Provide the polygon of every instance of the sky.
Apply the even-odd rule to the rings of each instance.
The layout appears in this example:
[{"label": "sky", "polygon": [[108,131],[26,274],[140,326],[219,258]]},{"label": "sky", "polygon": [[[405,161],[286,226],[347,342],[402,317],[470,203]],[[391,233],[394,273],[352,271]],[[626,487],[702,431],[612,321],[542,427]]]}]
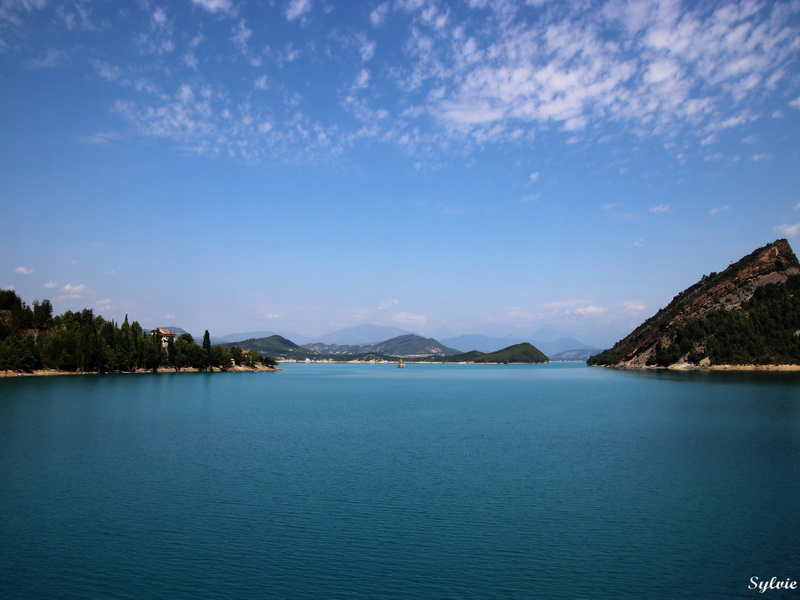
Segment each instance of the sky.
[{"label": "sky", "polygon": [[145,327],[177,326],[196,334],[271,331],[312,337],[367,322],[440,338],[469,333],[525,337],[547,326],[601,348],[611,345],[701,277],[780,237],[797,246],[800,222],[800,1],[555,0],[169,0],[0,0],[0,287],[15,290],[26,302],[49,297],[57,313],[88,308],[110,320],[135,319]]}]

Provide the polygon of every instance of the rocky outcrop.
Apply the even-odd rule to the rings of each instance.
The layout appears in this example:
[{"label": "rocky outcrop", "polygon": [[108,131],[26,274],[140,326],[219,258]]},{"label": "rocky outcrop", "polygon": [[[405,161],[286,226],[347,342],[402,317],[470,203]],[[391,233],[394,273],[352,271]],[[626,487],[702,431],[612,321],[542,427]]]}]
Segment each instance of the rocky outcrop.
[{"label": "rocky outcrop", "polygon": [[640,326],[611,349],[590,358],[588,364],[635,368],[658,366],[693,365],[703,367],[714,365],[749,362],[757,364],[800,362],[800,338],[794,334],[800,327],[795,309],[800,310],[800,265],[787,240],[781,239],[755,251],[721,272],[704,276],[699,282],[677,295],[670,304]]}]

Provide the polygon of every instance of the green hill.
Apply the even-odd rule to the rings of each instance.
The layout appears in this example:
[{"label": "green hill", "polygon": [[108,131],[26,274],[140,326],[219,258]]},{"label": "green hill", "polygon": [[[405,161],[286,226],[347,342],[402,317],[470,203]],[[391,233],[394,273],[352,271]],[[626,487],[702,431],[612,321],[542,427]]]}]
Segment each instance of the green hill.
[{"label": "green hill", "polygon": [[451,356],[435,358],[431,360],[439,362],[495,363],[512,364],[539,364],[549,362],[547,356],[530,343],[525,342],[513,345],[495,352],[485,353],[476,350]]},{"label": "green hill", "polygon": [[517,363],[530,364],[547,363],[549,361],[547,356],[530,343],[521,343],[490,353],[484,354],[473,359],[473,362],[480,363]]},{"label": "green hill", "polygon": [[287,359],[304,360],[307,358],[316,358],[316,354],[279,335],[274,335],[264,338],[255,338],[233,343],[224,344],[223,346],[229,348],[238,347],[244,350],[253,350],[277,359]]},{"label": "green hill", "polygon": [[719,273],[712,273],[679,294],[663,309],[609,349],[590,358],[588,364],[635,368],[651,366],[693,365],[703,367],[718,365],[747,365],[800,364],[800,263],[784,238],[758,249]]},{"label": "green hill", "polygon": [[458,354],[458,351],[445,346],[433,338],[425,338],[421,336],[412,334],[398,336],[386,341],[375,344],[371,344],[372,351],[382,354],[400,357],[435,356],[445,356]]},{"label": "green hill", "polygon": [[449,348],[432,338],[426,338],[413,334],[405,334],[377,343],[348,345],[315,343],[305,345],[302,347],[320,357],[342,359],[346,360],[350,358],[367,354],[379,354],[393,357],[412,358],[431,356],[445,356],[459,354],[458,350]]}]

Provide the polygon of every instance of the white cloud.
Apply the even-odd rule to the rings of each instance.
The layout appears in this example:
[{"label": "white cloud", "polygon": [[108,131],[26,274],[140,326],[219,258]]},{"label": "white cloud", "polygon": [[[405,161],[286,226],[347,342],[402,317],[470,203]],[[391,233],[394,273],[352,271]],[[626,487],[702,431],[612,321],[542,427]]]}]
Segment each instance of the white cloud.
[{"label": "white cloud", "polygon": [[359,50],[362,62],[368,61],[373,58],[375,53],[376,47],[376,42],[372,41],[364,41]]},{"label": "white cloud", "polygon": [[753,154],[751,158],[752,161],[757,162],[771,158],[770,157],[770,155],[766,153],[756,153],[758,154]]},{"label": "white cloud", "polygon": [[668,58],[662,58],[650,63],[647,70],[644,75],[644,80],[651,84],[663,82],[668,79],[674,79],[680,76],[681,72],[681,67],[674,59]]},{"label": "white cloud", "polygon": [[585,316],[590,315],[597,315],[602,314],[606,311],[604,308],[593,305],[588,305],[588,306],[576,309],[573,314]]},{"label": "white cloud", "polygon": [[649,212],[656,214],[668,212],[670,209],[670,205],[668,204],[660,204],[662,205],[657,205],[649,207]]},{"label": "white cloud", "polygon": [[53,281],[49,281],[45,283],[43,287],[47,289],[51,289],[57,287],[57,282]]},{"label": "white cloud", "polygon": [[[708,125],[705,136],[718,130],[738,126],[758,117],[754,114],[730,115],[730,109],[735,103],[781,81],[784,59],[796,51],[797,26],[790,23],[791,10],[775,5],[762,5],[751,11],[752,3],[722,3],[719,11],[694,10],[674,1],[657,2],[610,0],[603,11],[585,12],[595,2],[551,3],[548,13],[540,13],[535,25],[520,18],[511,28],[499,17],[481,24],[494,31],[493,39],[467,38],[460,25],[451,24],[453,36],[450,48],[437,44],[436,37],[422,30],[412,35],[416,63],[405,81],[413,90],[428,81],[433,85],[450,80],[447,95],[431,106],[431,111],[443,120],[478,135],[480,128],[496,122],[523,122],[537,129],[556,122],[565,131],[587,130],[597,122],[615,123],[641,135],[675,135],[684,127],[687,134]],[[425,23],[424,14],[434,11],[430,4],[403,2],[404,9],[423,11],[419,23]],[[472,7],[501,4],[472,0]],[[614,42],[605,33],[614,31]]]},{"label": "white cloud", "polygon": [[241,20],[234,29],[234,33],[231,39],[240,50],[242,53],[247,54],[248,50],[248,40],[253,36],[253,31],[247,27],[245,20]]},{"label": "white cloud", "polygon": [[59,50],[54,50],[50,49],[43,57],[33,59],[29,62],[31,66],[41,68],[53,68],[59,65],[66,57],[63,51]]},{"label": "white cloud", "polygon": [[793,208],[795,210],[800,210],[800,203],[796,204]]},{"label": "white cloud", "polygon": [[176,318],[176,314],[172,313],[168,313],[168,314],[163,315],[162,319],[165,319],[170,320]]},{"label": "white cloud", "polygon": [[638,313],[642,312],[646,310],[646,305],[640,302],[634,301],[629,301],[631,302],[626,302],[622,304],[624,312],[631,313]]},{"label": "white cloud", "polygon": [[729,205],[723,205],[725,206],[716,207],[712,208],[709,212],[710,215],[713,216],[730,209],[732,207]]},{"label": "white cloud", "polygon": [[86,286],[83,284],[74,285],[70,283],[63,285],[62,290],[71,294],[80,294],[86,290]]},{"label": "white cloud", "polygon": [[225,13],[233,13],[233,5],[231,0],[192,0],[192,4],[199,6],[205,10],[212,13],[220,12]]},{"label": "white cloud", "polygon": [[644,245],[644,238],[639,238],[631,244],[634,247],[643,247]]},{"label": "white cloud", "polygon": [[290,0],[285,12],[286,17],[288,21],[293,21],[309,13],[312,7],[311,0]]},{"label": "white cloud", "polygon": [[775,227],[775,231],[780,234],[788,238],[795,238],[800,230],[800,222],[792,225],[782,224]]},{"label": "white cloud", "polygon": [[153,21],[159,26],[162,26],[166,24],[168,19],[166,13],[163,8],[157,7],[153,13],[152,16]]},{"label": "white cloud", "polygon": [[283,315],[274,311],[274,308],[267,306],[258,307],[258,311],[261,316],[265,319],[270,320],[275,320],[281,318]]},{"label": "white cloud", "polygon": [[385,310],[385,309],[399,304],[399,300],[393,299],[388,301],[379,303],[377,308],[379,309],[377,310]]},{"label": "white cloud", "polygon": [[34,269],[30,269],[23,266],[18,266],[12,271],[15,273],[19,274],[28,275],[34,273]]},{"label": "white cloud", "polygon": [[417,314],[413,314],[405,312],[394,313],[390,319],[391,322],[420,325],[427,322],[427,318],[425,315]]},{"label": "white cloud", "polygon": [[384,23],[387,17],[389,10],[389,2],[385,2],[375,8],[370,14],[370,20],[373,26],[378,26]]},{"label": "white cloud", "polygon": [[793,107],[794,108],[800,108],[800,97],[799,97],[794,100],[790,102],[789,101],[789,106]]},{"label": "white cloud", "polygon": [[574,306],[581,304],[587,300],[583,299],[565,299],[561,300],[553,301],[542,304],[543,308],[556,309]]},{"label": "white cloud", "polygon": [[700,144],[703,145],[709,145],[716,142],[717,138],[716,134],[711,134],[700,140]]},{"label": "white cloud", "polygon": [[[470,0],[471,10],[463,10],[454,3],[425,0],[378,1],[365,14],[375,28],[397,16],[398,34],[380,39],[380,48],[363,33],[334,31],[299,46],[269,38],[261,20],[233,0],[192,0],[195,11],[231,15],[247,12],[251,27],[243,20],[229,21],[230,38],[250,65],[272,60],[279,69],[294,59],[300,69],[326,68],[325,61],[350,56],[369,64],[372,71],[346,71],[335,62],[329,72],[339,96],[346,114],[336,114],[334,105],[317,119],[292,120],[292,114],[330,79],[312,77],[295,89],[276,72],[271,87],[276,99],[241,97],[226,77],[213,78],[242,58],[220,49],[209,26],[196,44],[189,33],[178,35],[172,29],[185,25],[168,4],[141,3],[150,13],[149,31],[138,41],[144,49],[161,55],[179,49],[172,63],[159,62],[151,68],[120,67],[98,60],[93,64],[99,78],[142,93],[120,95],[112,111],[128,120],[135,135],[168,139],[182,149],[209,155],[247,157],[311,155],[321,148],[336,154],[364,139],[393,143],[411,152],[439,147],[470,150],[489,143],[538,141],[543,131],[560,132],[572,141],[589,141],[613,131],[621,136],[663,137],[673,145],[723,143],[724,133],[770,113],[767,100],[797,96],[789,66],[797,59],[800,29],[792,3],[719,0],[714,6],[670,0],[583,0],[579,2],[547,2],[545,10],[522,9],[522,5],[540,5],[542,0]],[[282,0],[263,4],[291,22],[305,22],[316,8],[338,11],[336,3],[307,0]],[[174,92],[179,84],[191,85],[195,98],[183,98]],[[354,102],[352,84],[375,92]],[[270,136],[259,136],[258,123],[268,121],[275,124]],[[267,79],[253,74],[256,89],[266,89]],[[309,141],[318,130],[324,143],[313,149]],[[97,134],[92,143],[108,143],[112,138]],[[212,91],[204,100],[198,93],[203,85]],[[789,104],[800,109],[800,97]],[[374,118],[383,109],[388,118]],[[350,127],[353,114],[360,123]]]},{"label": "white cloud", "polygon": [[361,69],[356,79],[355,86],[362,89],[368,87],[371,75],[369,69]]},{"label": "white cloud", "polygon": [[531,182],[535,182],[537,181],[539,177],[539,173],[537,172],[533,172],[529,174],[529,179]]},{"label": "white cloud", "polygon": [[108,132],[100,132],[80,138],[84,141],[91,144],[102,145],[106,145],[111,143],[120,139],[119,133],[107,131]]}]

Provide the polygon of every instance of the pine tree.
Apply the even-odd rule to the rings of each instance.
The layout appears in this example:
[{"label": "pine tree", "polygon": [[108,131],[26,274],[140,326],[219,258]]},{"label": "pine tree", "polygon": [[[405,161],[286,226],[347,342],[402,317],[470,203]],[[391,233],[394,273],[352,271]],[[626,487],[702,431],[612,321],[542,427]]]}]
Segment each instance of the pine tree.
[{"label": "pine tree", "polygon": [[204,353],[204,363],[202,368],[206,369],[211,366],[211,351],[212,347],[211,344],[209,331],[205,330],[203,338],[202,346]]}]

